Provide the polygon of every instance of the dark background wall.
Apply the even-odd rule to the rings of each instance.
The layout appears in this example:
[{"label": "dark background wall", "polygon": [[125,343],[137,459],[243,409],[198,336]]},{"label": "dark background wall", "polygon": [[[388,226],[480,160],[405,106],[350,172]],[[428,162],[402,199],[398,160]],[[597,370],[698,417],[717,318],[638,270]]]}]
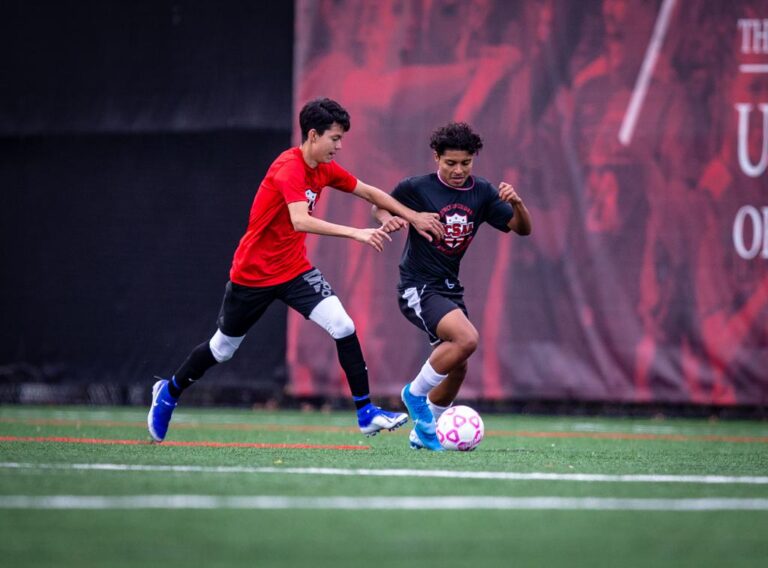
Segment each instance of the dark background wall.
[{"label": "dark background wall", "polygon": [[[153,374],[172,373],[192,347],[211,336],[234,248],[245,227],[254,192],[273,157],[291,143],[293,2],[85,2],[6,2],[0,24],[0,228],[0,384],[1,400],[46,400],[50,397],[89,401],[142,401]],[[236,391],[240,397],[265,396],[280,392],[285,379],[285,309],[275,305],[249,336],[238,358],[210,373],[218,392]],[[213,391],[202,387],[194,397],[205,400]]]}]

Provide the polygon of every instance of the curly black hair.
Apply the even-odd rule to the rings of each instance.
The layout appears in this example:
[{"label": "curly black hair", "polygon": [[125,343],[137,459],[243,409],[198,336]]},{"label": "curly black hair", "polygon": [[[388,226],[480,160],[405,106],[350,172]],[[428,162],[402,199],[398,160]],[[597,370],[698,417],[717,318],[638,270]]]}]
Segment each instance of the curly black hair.
[{"label": "curly black hair", "polygon": [[477,154],[483,146],[482,138],[476,133],[472,129],[467,123],[461,122],[452,122],[435,130],[430,139],[430,147],[440,156],[444,154],[446,150],[462,150],[467,152],[472,155]]}]

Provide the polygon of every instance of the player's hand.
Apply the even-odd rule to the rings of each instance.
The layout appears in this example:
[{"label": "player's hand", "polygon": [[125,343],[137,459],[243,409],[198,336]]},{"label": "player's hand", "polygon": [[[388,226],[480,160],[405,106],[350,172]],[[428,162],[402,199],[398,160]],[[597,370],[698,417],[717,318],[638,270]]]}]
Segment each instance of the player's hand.
[{"label": "player's hand", "polygon": [[442,240],[444,236],[444,228],[437,213],[420,212],[416,214],[411,223],[418,233],[430,242],[434,240]]},{"label": "player's hand", "polygon": [[514,206],[517,205],[522,204],[522,200],[516,192],[513,186],[505,182],[501,182],[499,186],[499,195],[502,201],[504,201]]},{"label": "player's hand", "polygon": [[383,248],[386,241],[392,241],[391,237],[383,230],[379,228],[368,228],[366,229],[358,229],[353,238],[359,242],[367,244],[379,252],[383,251]]},{"label": "player's hand", "polygon": [[392,233],[397,231],[401,229],[407,229],[408,223],[406,220],[396,216],[392,216],[385,222],[381,225],[380,229],[384,230],[387,233]]}]

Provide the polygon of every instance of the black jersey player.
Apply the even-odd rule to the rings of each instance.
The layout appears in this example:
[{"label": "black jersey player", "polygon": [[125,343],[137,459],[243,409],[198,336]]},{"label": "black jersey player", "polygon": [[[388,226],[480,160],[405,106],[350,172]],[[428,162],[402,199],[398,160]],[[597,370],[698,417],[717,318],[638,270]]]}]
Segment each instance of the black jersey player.
[{"label": "black jersey player", "polygon": [[[399,183],[392,193],[393,197],[414,211],[438,213],[445,230],[444,240],[429,242],[410,227],[400,264],[399,305],[404,316],[428,335],[433,351],[415,378],[402,389],[402,398],[416,425],[410,435],[411,447],[442,450],[435,434],[435,421],[456,398],[467,371],[467,361],[477,347],[479,337],[476,329],[469,320],[463,298],[463,288],[458,278],[461,260],[482,223],[486,222],[500,231],[528,235],[531,231],[530,215],[521,198],[510,184],[503,182],[497,188],[485,179],[471,175],[474,158],[483,145],[481,138],[466,123],[451,123],[433,132],[430,143],[438,169],[436,173],[407,178]],[[407,223],[384,210],[374,208],[374,216],[382,223],[385,230],[392,231],[406,227]]]}]

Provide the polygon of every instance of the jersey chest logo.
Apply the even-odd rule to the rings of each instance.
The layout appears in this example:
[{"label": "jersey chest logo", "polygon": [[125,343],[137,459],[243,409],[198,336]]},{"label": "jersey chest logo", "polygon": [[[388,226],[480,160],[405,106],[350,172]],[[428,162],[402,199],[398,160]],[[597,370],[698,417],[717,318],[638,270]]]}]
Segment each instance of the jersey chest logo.
[{"label": "jersey chest logo", "polygon": [[312,213],[315,207],[317,199],[318,193],[313,191],[309,187],[305,192],[305,196],[306,196],[309,208],[309,212]]},{"label": "jersey chest logo", "polygon": [[444,224],[445,232],[445,236],[442,245],[453,251],[463,250],[471,241],[474,227],[474,222],[468,220],[468,214],[454,213],[450,215],[446,215]]}]

